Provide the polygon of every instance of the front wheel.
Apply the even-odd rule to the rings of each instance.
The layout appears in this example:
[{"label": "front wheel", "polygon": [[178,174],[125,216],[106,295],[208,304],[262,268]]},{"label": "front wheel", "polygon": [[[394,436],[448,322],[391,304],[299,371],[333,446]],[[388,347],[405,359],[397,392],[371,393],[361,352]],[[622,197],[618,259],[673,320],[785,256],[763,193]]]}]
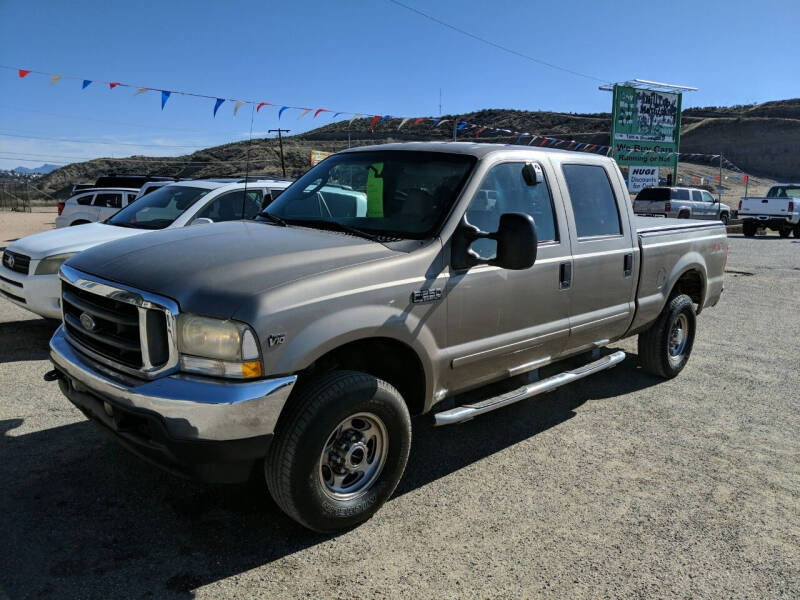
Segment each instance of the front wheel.
[{"label": "front wheel", "polygon": [[672,298],[656,321],[645,331],[638,335],[638,353],[640,362],[645,370],[655,375],[665,378],[672,378],[678,375],[688,361],[693,347],[696,325],[696,316],[693,302],[687,295],[681,294]]},{"label": "front wheel", "polygon": [[724,224],[722,225],[727,226],[729,221],[729,217],[727,213],[722,213],[720,216],[720,221]]},{"label": "front wheel", "polygon": [[392,494],[404,472],[411,444],[411,423],[407,406],[398,391],[388,383],[365,373],[349,371],[335,371],[309,383],[287,408],[288,412],[282,416],[265,461],[265,474],[268,487],[276,502],[286,514],[308,528],[320,532],[331,532],[352,527],[370,518]]}]

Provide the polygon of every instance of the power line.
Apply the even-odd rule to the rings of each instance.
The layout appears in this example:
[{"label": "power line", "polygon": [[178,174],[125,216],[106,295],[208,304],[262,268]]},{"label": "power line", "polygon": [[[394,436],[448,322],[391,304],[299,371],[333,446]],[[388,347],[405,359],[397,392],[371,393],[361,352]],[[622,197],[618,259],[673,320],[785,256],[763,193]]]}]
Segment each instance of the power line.
[{"label": "power line", "polygon": [[436,23],[480,42],[527,60],[534,62],[543,66],[599,82],[604,83],[610,83],[607,80],[583,73],[539,59],[502,45],[462,29],[446,22],[397,0],[387,0],[390,2]]},{"label": "power line", "polygon": [[50,141],[59,141],[71,143],[86,143],[93,144],[118,145],[140,147],[178,148],[202,149],[208,146],[188,145],[147,144],[92,140],[83,140],[71,138],[65,138],[25,135],[6,133],[0,133],[1,137],[11,137],[27,139],[38,139]]}]

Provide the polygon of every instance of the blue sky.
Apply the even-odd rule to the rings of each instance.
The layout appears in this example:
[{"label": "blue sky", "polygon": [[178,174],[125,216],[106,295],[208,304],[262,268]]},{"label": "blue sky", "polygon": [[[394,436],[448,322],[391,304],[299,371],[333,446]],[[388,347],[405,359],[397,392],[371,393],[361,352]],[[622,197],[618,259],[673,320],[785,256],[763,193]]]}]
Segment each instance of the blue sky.
[{"label": "blue sky", "polygon": [[[418,116],[437,115],[441,87],[445,114],[488,108],[593,112],[610,110],[610,94],[597,90],[598,82],[533,63],[466,37],[385,0],[346,0],[314,2],[164,1],[0,0],[0,65],[164,89],[362,113]],[[683,1],[668,2],[565,0],[402,0],[409,5],[460,28],[533,57],[604,80],[617,81],[638,77],[696,86],[701,90],[684,96],[684,106],[737,104],[800,97],[800,64],[796,38],[780,24],[800,22],[800,1]],[[20,81],[15,70],[0,69],[0,168],[69,162],[96,156],[175,155],[248,136],[250,111],[244,106],[234,119],[230,102],[212,119],[213,100],[172,96],[162,112],[156,91],[133,97],[134,90],[93,84],[83,91],[80,81],[64,79],[52,86],[48,77],[32,74]],[[297,132],[329,122],[331,113],[297,120],[298,111],[287,111],[279,121],[276,109],[266,107],[255,118],[254,131],[258,136],[279,125]]]}]

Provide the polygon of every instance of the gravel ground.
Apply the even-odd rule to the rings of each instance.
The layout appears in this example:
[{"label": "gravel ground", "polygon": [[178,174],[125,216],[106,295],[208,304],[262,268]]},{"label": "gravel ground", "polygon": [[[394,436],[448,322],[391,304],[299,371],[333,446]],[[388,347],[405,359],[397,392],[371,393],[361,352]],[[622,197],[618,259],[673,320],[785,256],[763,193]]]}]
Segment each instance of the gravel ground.
[{"label": "gravel ground", "polygon": [[458,426],[435,430],[424,417],[415,423],[411,462],[396,494],[370,522],[336,538],[312,534],[285,518],[259,488],[203,486],[172,478],[132,457],[87,421],[41,375],[49,369],[46,347],[54,326],[0,300],[0,558],[0,597],[214,597],[493,597],[590,598],[609,597],[800,598],[800,344],[800,239],[732,237],[726,289],[719,306],[701,315],[693,357],[680,377],[666,383],[643,374],[637,367],[634,339],[619,345],[632,355],[614,370]]},{"label": "gravel ground", "polygon": [[0,248],[5,247],[13,241],[22,237],[48,229],[55,228],[55,218],[57,215],[57,209],[48,207],[45,209],[38,209],[34,212],[29,213],[23,212],[0,211]]}]

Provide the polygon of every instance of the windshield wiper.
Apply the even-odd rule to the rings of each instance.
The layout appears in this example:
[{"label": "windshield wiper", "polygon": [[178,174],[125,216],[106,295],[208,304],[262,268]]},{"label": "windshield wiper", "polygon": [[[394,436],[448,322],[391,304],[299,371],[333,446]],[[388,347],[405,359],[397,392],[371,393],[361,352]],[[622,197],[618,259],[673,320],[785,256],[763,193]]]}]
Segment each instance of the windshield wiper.
[{"label": "windshield wiper", "polygon": [[264,211],[259,214],[259,216],[264,217],[273,223],[280,226],[285,227],[287,226],[287,222],[282,218],[268,212]]},{"label": "windshield wiper", "polygon": [[382,236],[376,235],[360,229],[336,221],[330,220],[306,219],[302,220],[292,220],[295,222],[312,228],[317,227],[321,229],[335,230],[347,233],[371,240],[371,241],[380,242]]}]

